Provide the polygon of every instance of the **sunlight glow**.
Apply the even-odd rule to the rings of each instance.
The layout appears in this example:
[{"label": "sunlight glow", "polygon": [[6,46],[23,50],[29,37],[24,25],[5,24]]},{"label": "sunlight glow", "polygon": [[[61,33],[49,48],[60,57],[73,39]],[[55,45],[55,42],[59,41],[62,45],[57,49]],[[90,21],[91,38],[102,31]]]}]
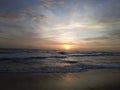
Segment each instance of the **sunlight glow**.
[{"label": "sunlight glow", "polygon": [[64,48],[67,50],[69,50],[71,47],[71,45],[67,44],[63,46],[65,47]]}]

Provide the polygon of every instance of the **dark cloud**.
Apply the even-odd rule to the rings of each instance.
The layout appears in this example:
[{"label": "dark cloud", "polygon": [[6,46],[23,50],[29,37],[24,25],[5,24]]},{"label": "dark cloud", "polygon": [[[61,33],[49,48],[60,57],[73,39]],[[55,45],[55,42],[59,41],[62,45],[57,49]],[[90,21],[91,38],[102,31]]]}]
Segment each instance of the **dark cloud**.
[{"label": "dark cloud", "polygon": [[110,38],[106,36],[102,36],[100,37],[88,38],[83,39],[83,40],[88,41],[98,41],[109,40]]},{"label": "dark cloud", "polygon": [[21,15],[18,15],[14,13],[0,13],[0,19],[3,20],[9,21],[12,22],[22,21],[26,19],[25,18],[24,15],[20,14]]}]

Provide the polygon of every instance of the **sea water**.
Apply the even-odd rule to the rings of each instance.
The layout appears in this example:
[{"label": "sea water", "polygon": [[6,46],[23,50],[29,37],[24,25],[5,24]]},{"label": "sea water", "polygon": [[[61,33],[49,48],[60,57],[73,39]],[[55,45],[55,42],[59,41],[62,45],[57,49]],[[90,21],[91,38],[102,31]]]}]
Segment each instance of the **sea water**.
[{"label": "sea water", "polygon": [[68,51],[54,50],[50,50],[32,49],[0,49],[0,72],[31,72],[48,73],[61,73],[76,72],[80,72],[85,71],[91,69],[120,69],[120,52],[110,52],[92,51]]}]

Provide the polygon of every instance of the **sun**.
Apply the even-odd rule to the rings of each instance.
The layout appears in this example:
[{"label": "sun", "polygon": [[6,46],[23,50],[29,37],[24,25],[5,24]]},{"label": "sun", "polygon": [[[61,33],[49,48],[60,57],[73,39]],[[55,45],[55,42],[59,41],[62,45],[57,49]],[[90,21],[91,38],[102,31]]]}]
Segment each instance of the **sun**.
[{"label": "sun", "polygon": [[64,48],[67,50],[69,50],[71,47],[71,45],[67,44],[63,46],[65,47]]}]

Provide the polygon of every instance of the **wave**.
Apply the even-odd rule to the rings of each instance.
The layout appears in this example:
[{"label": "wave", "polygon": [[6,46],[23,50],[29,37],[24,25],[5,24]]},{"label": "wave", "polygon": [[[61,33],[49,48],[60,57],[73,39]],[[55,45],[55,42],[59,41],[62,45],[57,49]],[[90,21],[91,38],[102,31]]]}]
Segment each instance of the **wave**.
[{"label": "wave", "polygon": [[17,49],[11,50],[1,50],[0,48],[0,72],[31,72],[48,73],[60,73],[75,72],[79,72],[86,71],[90,69],[120,69],[120,52],[89,52],[71,51],[67,52],[69,51],[50,50],[35,50],[21,49],[15,50]]},{"label": "wave", "polygon": [[33,57],[11,57],[13,58],[9,57],[2,57],[1,56],[0,61],[5,60],[25,60],[38,59],[40,60],[41,59],[54,58],[66,58],[68,56],[35,56]]},{"label": "wave", "polygon": [[0,73],[7,72],[15,72],[15,73],[19,72],[23,72],[26,73],[24,72],[29,73],[73,73],[86,71],[92,69],[120,69],[120,65],[116,66],[112,66],[102,65],[94,65],[84,64],[80,64],[78,65],[70,67],[72,66],[59,67],[55,67],[43,68],[32,68],[26,69],[24,68],[20,70],[15,69],[11,70],[8,68],[3,68],[5,69],[0,68]]},{"label": "wave", "polygon": [[88,52],[84,53],[73,53],[69,55],[77,57],[84,56],[120,56],[120,53],[118,52],[94,52],[96,53],[90,52],[89,53]]},{"label": "wave", "polygon": [[54,53],[52,52],[46,53],[40,52],[42,53],[38,52],[40,53],[36,53],[28,54],[29,53],[25,54],[20,54],[22,53],[15,54],[17,53],[13,54],[15,53],[9,54],[7,53],[3,55],[4,54],[0,54],[0,60],[26,60],[35,59],[39,59],[40,61],[40,59],[55,58],[60,58],[75,57],[89,57],[104,56],[120,56],[120,53],[118,52],[94,52],[96,53],[90,52],[78,52],[80,53],[72,52],[58,52]]}]

